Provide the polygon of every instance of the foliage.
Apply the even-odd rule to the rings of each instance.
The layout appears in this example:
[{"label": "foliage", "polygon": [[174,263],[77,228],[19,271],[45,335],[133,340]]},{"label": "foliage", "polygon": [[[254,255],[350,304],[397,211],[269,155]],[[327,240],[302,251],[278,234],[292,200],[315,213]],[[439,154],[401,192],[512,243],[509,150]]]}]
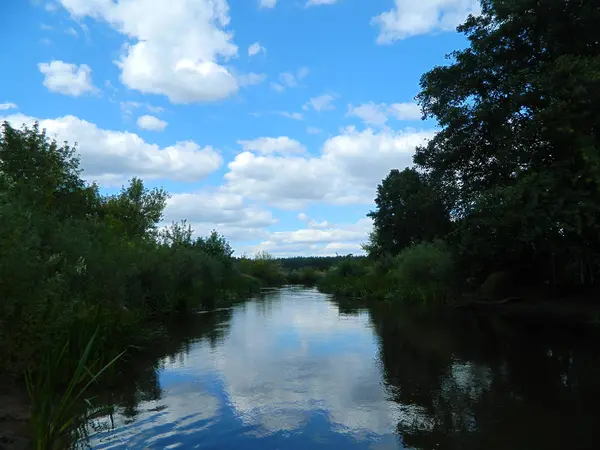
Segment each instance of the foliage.
[{"label": "foliage", "polygon": [[[16,374],[27,370],[30,380],[42,380],[32,385],[38,400],[50,402],[40,413],[43,420],[35,425],[41,427],[64,419],[54,403],[62,401],[54,383],[43,376],[51,376],[56,380],[79,376],[81,358],[102,365],[127,348],[144,346],[161,333],[162,325],[176,315],[199,309],[212,309],[218,303],[258,289],[254,279],[242,274],[233,263],[232,250],[227,241],[215,231],[209,237],[192,239],[193,231],[185,221],[159,231],[159,226],[168,195],[163,189],[147,189],[140,179],[134,178],[117,195],[101,196],[98,186],[88,184],[82,179],[75,148],[50,140],[38,127],[15,129],[4,122],[0,136],[0,312],[0,370]],[[93,348],[88,345],[96,329]],[[47,355],[57,355],[57,350],[61,357],[48,359]],[[63,349],[57,349],[58,343],[67,343]]]},{"label": "foliage", "polygon": [[237,260],[237,266],[240,271],[241,272],[259,280],[262,286],[280,286],[285,284],[285,275],[282,269],[281,264],[266,251],[261,251],[256,253],[253,258],[243,257]]},{"label": "foliage", "polygon": [[373,219],[374,228],[369,242],[365,247],[370,256],[378,257],[386,253],[396,255],[405,248],[418,242],[429,240],[444,236],[448,233],[450,226],[449,216],[445,206],[430,179],[424,174],[412,169],[408,168],[400,172],[394,168],[378,187],[375,201],[376,209],[367,215]]},{"label": "foliage", "polygon": [[451,263],[428,247],[418,247],[419,243],[442,239],[446,243],[457,278],[468,280],[475,289],[493,273],[503,273],[512,280],[510,287],[512,295],[534,286],[553,285],[556,291],[598,286],[600,274],[600,110],[595,105],[600,102],[600,43],[595,25],[600,21],[600,8],[593,2],[540,0],[481,0],[482,15],[469,18],[457,29],[468,37],[469,47],[451,53],[448,64],[436,67],[423,75],[418,100],[425,116],[438,122],[440,130],[426,145],[418,148],[414,157],[415,169],[392,170],[377,188],[376,209],[368,215],[374,219],[374,230],[364,248],[376,262],[412,248],[403,258],[416,257],[415,265],[425,264],[422,279],[442,275],[428,273],[427,258],[440,258],[443,265]]},{"label": "foliage", "polygon": [[423,242],[405,249],[396,257],[395,266],[389,274],[392,278],[394,287],[394,295],[404,300],[414,300],[426,305],[443,303],[451,296],[454,277],[455,278],[453,258],[443,241],[431,242]]},{"label": "foliage", "polygon": [[99,369],[94,368],[92,357],[96,333],[94,333],[87,344],[78,361],[77,365],[65,387],[60,364],[67,353],[68,341],[57,354],[46,355],[48,361],[44,365],[44,371],[38,372],[36,378],[28,371],[26,375],[27,390],[32,403],[31,420],[33,431],[34,449],[39,450],[49,450],[69,448],[73,447],[73,440],[72,431],[85,424],[82,415],[82,403],[84,399],[89,405],[89,399],[82,398],[91,385],[111,366],[122,356],[124,352],[119,355]]},{"label": "foliage", "polygon": [[550,0],[482,0],[482,16],[471,17],[458,29],[469,38],[469,48],[452,53],[452,64],[435,68],[422,76],[419,100],[426,117],[436,119],[443,129],[425,146],[418,150],[414,161],[449,193],[447,200],[458,221],[456,241],[463,265],[469,274],[481,278],[492,271],[512,269],[526,274],[532,282],[574,285],[596,284],[600,274],[600,136],[597,129],[600,112],[594,105],[600,101],[600,47],[596,26],[600,18],[600,9],[594,2],[558,2]]},{"label": "foliage", "polygon": [[376,260],[367,260],[355,258],[348,258],[328,271],[318,285],[319,289],[325,292],[345,296],[357,296],[396,302],[415,302],[422,305],[440,304],[446,301],[451,297],[455,274],[455,266],[451,252],[442,241],[426,242],[419,243],[404,249],[399,255],[392,257],[388,255]]}]

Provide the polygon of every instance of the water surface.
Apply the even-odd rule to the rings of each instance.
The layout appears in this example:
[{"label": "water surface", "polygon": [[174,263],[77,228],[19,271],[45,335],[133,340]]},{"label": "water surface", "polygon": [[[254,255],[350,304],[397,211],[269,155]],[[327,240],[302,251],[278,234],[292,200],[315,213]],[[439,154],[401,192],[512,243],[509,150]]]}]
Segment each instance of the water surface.
[{"label": "water surface", "polygon": [[117,448],[287,449],[494,449],[598,449],[600,414],[596,411],[600,393],[600,361],[596,338],[575,332],[463,315],[459,318],[435,317],[384,308],[369,310],[349,301],[338,301],[311,289],[289,288],[269,291],[233,309],[199,316],[183,331],[183,344],[124,381],[124,391],[114,395],[115,414],[94,421],[89,446],[99,449]]}]

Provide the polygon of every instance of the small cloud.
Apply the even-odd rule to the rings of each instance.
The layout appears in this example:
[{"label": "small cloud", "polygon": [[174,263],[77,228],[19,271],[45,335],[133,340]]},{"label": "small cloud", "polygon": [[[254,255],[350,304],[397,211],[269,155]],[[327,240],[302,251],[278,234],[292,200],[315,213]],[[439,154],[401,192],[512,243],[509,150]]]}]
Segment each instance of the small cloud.
[{"label": "small cloud", "polygon": [[41,44],[49,46],[54,44],[53,43],[49,38],[42,38],[40,41]]},{"label": "small cloud", "polygon": [[44,76],[43,84],[52,92],[77,97],[87,93],[97,93],[98,89],[93,85],[91,68],[85,64],[78,65],[66,63],[59,60],[55,60],[48,63],[39,63],[38,68]]},{"label": "small cloud", "polygon": [[306,67],[302,67],[295,74],[290,72],[284,72],[279,75],[280,83],[272,83],[271,87],[278,92],[283,92],[287,86],[287,88],[294,88],[299,86],[299,81],[305,78],[309,75],[309,71]]},{"label": "small cloud", "polygon": [[59,7],[60,6],[53,2],[46,2],[44,6],[45,10],[49,12],[55,12]]},{"label": "small cloud", "polygon": [[328,5],[336,4],[339,1],[337,0],[308,0],[306,4],[307,7],[311,6]]},{"label": "small cloud", "polygon": [[65,33],[73,36],[75,37],[78,37],[79,35],[77,31],[72,27],[71,27],[67,29],[66,28]]},{"label": "small cloud", "polygon": [[292,87],[290,88],[296,87],[298,83],[294,75],[288,72],[280,74],[280,80],[288,87]]},{"label": "small cloud", "polygon": [[148,115],[142,115],[137,120],[137,124],[140,128],[151,131],[157,131],[159,132],[164,130],[168,124],[167,122],[160,119],[154,116]]},{"label": "small cloud", "polygon": [[281,93],[285,91],[285,87],[278,83],[273,82],[272,81],[270,85],[272,89],[279,93]]},{"label": "small cloud", "polygon": [[332,104],[335,98],[332,95],[327,94],[311,98],[303,107],[304,110],[307,110],[311,108],[318,112],[328,110],[332,110],[336,108]]},{"label": "small cloud", "polygon": [[165,110],[163,107],[150,105],[151,104],[146,104],[146,108],[151,112],[156,113],[161,113],[165,111]]},{"label": "small cloud", "polygon": [[390,117],[400,120],[419,120],[421,117],[421,112],[419,106],[414,103],[396,103],[389,105],[384,103],[378,104],[370,102],[354,107],[349,104],[347,116],[354,116],[359,118],[365,123],[369,125],[384,126]]},{"label": "small cloud", "polygon": [[304,213],[302,212],[297,215],[298,220],[305,222],[309,220],[308,216]]},{"label": "small cloud", "polygon": [[247,152],[257,152],[262,154],[285,153],[302,153],[306,151],[306,148],[299,142],[286,136],[281,136],[277,137],[263,137],[252,140],[237,140],[238,144],[242,146],[243,150]]},{"label": "small cloud", "polygon": [[263,83],[266,80],[267,76],[266,74],[247,73],[249,74],[244,74],[236,76],[237,81],[240,86],[246,86],[255,85]]},{"label": "small cloud", "polygon": [[309,69],[305,67],[301,67],[303,68],[300,68],[297,74],[298,79],[301,80],[307,77],[309,73]]},{"label": "small cloud", "polygon": [[53,30],[53,27],[50,25],[43,23],[40,26],[41,29],[45,31],[48,31]]},{"label": "small cloud", "polygon": [[295,120],[303,120],[303,116],[301,113],[295,112],[292,113],[284,111],[279,111],[278,114],[284,117],[286,117]]},{"label": "small cloud", "polygon": [[277,2],[277,0],[260,0],[260,8],[273,8],[276,6]]},{"label": "small cloud", "polygon": [[0,103],[0,111],[4,111],[12,109],[17,109],[18,107],[15,103],[7,102],[3,103]]},{"label": "small cloud", "polygon": [[262,52],[266,53],[266,49],[258,42],[256,42],[249,46],[248,51],[248,55],[250,56],[254,56],[261,52]]},{"label": "small cloud", "polygon": [[307,126],[306,133],[314,135],[319,134],[323,131],[319,128],[310,126],[308,128]]}]

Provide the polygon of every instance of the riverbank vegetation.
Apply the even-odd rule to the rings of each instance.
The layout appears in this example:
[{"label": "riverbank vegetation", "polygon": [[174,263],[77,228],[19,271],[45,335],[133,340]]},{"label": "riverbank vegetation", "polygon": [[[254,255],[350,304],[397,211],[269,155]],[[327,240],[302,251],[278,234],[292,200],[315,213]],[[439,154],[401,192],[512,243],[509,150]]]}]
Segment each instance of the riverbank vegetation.
[{"label": "riverbank vegetation", "polygon": [[592,2],[482,0],[482,16],[468,18],[458,29],[469,39],[467,48],[451,53],[449,64],[436,67],[421,77],[421,91],[417,98],[425,118],[436,120],[441,130],[414,154],[414,167],[390,172],[377,188],[376,209],[369,214],[375,225],[365,249],[370,258],[364,263],[349,258],[330,271],[318,286],[326,292],[435,303],[444,302],[466,291],[479,298],[498,300],[509,297],[588,296],[598,293],[600,275],[600,108],[600,47],[596,25],[600,19],[600,8]]},{"label": "riverbank vegetation", "polygon": [[[41,448],[53,448],[46,436],[69,433],[72,426],[54,428],[54,420],[69,420],[73,418],[56,417],[58,404],[69,403],[74,399],[60,397],[65,392],[74,392],[104,366],[125,350],[139,349],[162,335],[164,325],[181,315],[197,309],[210,309],[256,290],[260,284],[255,278],[242,273],[232,257],[233,251],[224,237],[215,232],[207,237],[194,238],[192,229],[184,221],[165,228],[159,227],[168,195],[163,189],[148,189],[140,179],[134,178],[115,195],[102,195],[97,184],[84,182],[74,146],[50,140],[38,127],[16,129],[4,122],[0,137],[0,330],[0,370],[4,377],[12,376],[23,381],[23,374],[27,371],[29,380],[37,380],[31,387],[34,412],[38,411],[36,402],[51,398],[35,428],[45,439]],[[77,387],[68,386],[73,374],[77,375]],[[85,354],[85,370],[80,367]],[[115,372],[114,365],[104,370]],[[43,383],[44,393],[38,390]]]}]

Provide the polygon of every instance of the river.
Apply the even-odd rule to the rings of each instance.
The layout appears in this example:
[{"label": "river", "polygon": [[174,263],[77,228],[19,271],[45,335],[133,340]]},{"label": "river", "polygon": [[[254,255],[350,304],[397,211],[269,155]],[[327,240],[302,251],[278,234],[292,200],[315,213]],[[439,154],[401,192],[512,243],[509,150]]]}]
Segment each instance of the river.
[{"label": "river", "polygon": [[112,394],[113,412],[89,423],[89,445],[96,449],[132,448],[147,449],[325,449],[445,449],[488,450],[584,449],[599,448],[600,353],[597,338],[579,332],[486,318],[463,313],[459,318],[398,311],[387,308],[368,309],[353,302],[335,300],[312,289],[289,287],[264,292],[252,300],[228,310],[198,315],[192,326],[178,331],[187,336],[180,344],[123,380],[123,387]]}]

